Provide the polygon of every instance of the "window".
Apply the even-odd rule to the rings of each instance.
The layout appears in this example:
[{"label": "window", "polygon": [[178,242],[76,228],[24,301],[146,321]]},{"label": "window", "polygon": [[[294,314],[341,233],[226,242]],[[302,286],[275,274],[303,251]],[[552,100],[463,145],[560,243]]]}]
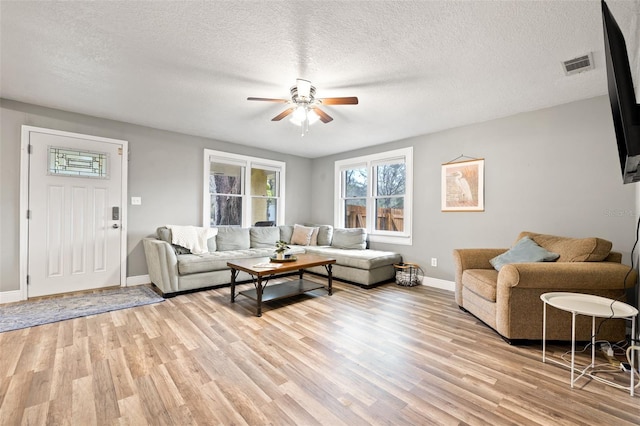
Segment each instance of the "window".
[{"label": "window", "polygon": [[412,181],[412,147],[368,156],[338,161],[335,163],[336,183],[335,219],[336,226],[348,228],[361,227],[366,229],[371,241],[411,245]]},{"label": "window", "polygon": [[270,221],[277,223],[282,223],[284,219],[284,191],[285,163],[277,161],[256,158],[205,149],[204,174],[203,215],[203,225],[212,227],[225,226],[247,227],[253,225],[257,222]]}]

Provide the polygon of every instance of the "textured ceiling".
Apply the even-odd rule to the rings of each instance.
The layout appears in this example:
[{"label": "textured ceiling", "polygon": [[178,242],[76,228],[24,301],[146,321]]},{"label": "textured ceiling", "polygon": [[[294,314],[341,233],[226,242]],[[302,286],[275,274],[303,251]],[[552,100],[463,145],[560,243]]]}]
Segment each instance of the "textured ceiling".
[{"label": "textured ceiling", "polygon": [[[600,1],[258,1],[177,1],[17,2],[2,0],[0,4],[0,97],[80,113],[309,157],[317,157],[606,94]],[[324,106],[335,121],[312,125],[308,134],[301,138],[300,129],[286,120],[272,123],[271,118],[285,109],[283,104],[246,101],[247,96],[286,98],[297,77],[311,80],[317,89],[317,97],[358,96],[360,105]],[[640,74],[640,1],[607,1],[626,37],[636,80]],[[595,70],[568,77],[564,75],[561,62],[593,51]]]}]

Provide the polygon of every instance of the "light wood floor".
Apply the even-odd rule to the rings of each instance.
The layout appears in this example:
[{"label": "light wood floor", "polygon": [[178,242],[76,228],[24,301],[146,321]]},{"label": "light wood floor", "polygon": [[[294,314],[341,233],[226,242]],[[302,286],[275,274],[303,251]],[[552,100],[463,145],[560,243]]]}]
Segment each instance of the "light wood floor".
[{"label": "light wood floor", "polygon": [[[440,424],[449,425],[555,424],[640,425],[640,398],[596,382],[581,381],[579,389],[569,389],[569,370],[541,362],[541,346],[510,346],[472,316],[459,310],[450,292],[426,287],[405,288],[392,284],[368,290],[335,281],[333,297],[320,290],[288,301],[268,304],[261,318],[255,317],[253,302],[242,296],[231,306],[228,288],[183,295],[161,303],[0,334],[0,425],[107,425],[232,425],[288,425]],[[552,347],[561,353],[569,347]]]}]

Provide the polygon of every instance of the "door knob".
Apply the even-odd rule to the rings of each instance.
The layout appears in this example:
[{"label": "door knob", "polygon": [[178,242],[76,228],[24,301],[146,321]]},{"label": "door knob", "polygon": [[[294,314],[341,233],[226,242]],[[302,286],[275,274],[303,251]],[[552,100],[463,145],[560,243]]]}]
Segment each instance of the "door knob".
[{"label": "door knob", "polygon": [[118,224],[114,224],[111,226],[115,229],[118,229],[119,227],[119,225]]}]

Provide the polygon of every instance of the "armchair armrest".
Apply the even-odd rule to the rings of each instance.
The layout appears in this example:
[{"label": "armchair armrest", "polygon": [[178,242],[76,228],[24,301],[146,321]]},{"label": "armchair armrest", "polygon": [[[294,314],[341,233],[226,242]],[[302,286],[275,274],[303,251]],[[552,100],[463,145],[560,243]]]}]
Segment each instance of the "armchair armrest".
[{"label": "armchair armrest", "polygon": [[459,306],[463,306],[462,295],[462,275],[465,269],[493,269],[493,266],[489,263],[490,259],[507,251],[507,248],[473,248],[469,249],[453,249],[453,255],[455,267],[455,298]]},{"label": "armchair armrest", "polygon": [[500,292],[500,288],[511,287],[534,289],[542,289],[550,291],[596,290],[632,288],[636,284],[637,272],[629,266],[613,262],[540,262],[538,263],[522,263],[505,265],[498,274],[497,291]]},{"label": "armchair armrest", "polygon": [[[496,330],[504,336],[532,339],[538,338],[542,326],[543,304],[540,300],[540,295],[547,292],[572,292],[587,293],[624,301],[624,288],[632,288],[636,285],[637,272],[629,266],[614,262],[605,261],[601,262],[549,262],[508,264],[502,267],[498,275],[496,294]],[[619,322],[610,322],[602,326],[600,332],[605,336],[617,336],[624,335],[624,325]],[[567,320],[567,313],[555,310],[548,312],[547,323],[552,324]],[[578,319],[577,335],[589,337],[591,325],[589,320]],[[566,340],[568,336],[565,328],[552,328],[546,336],[551,339]]]}]

